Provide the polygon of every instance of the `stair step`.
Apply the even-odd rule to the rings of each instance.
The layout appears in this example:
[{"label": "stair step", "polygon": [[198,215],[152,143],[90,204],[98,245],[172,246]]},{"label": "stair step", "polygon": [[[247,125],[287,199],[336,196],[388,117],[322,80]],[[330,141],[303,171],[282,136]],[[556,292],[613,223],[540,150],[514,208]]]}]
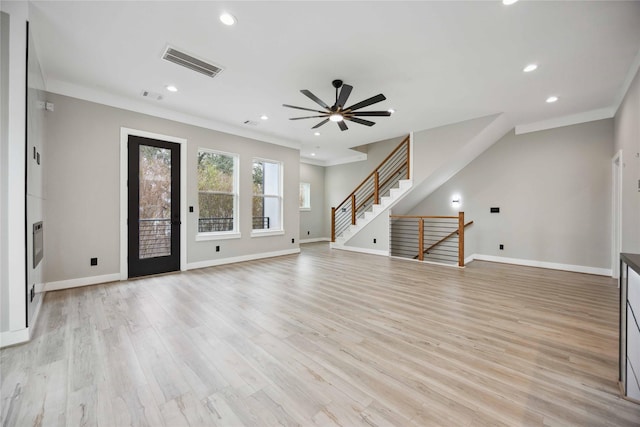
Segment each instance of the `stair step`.
[{"label": "stair step", "polygon": [[392,188],[389,191],[388,196],[380,196],[380,204],[373,204],[371,210],[366,212],[361,216],[356,219],[356,225],[350,225],[341,235],[336,237],[335,245],[343,245],[363,228],[367,224],[376,217],[383,212],[398,198],[408,191],[412,186],[413,180],[398,180],[398,187]]},{"label": "stair step", "polygon": [[412,185],[412,180],[400,180],[399,183],[399,188],[404,190],[410,188]]}]

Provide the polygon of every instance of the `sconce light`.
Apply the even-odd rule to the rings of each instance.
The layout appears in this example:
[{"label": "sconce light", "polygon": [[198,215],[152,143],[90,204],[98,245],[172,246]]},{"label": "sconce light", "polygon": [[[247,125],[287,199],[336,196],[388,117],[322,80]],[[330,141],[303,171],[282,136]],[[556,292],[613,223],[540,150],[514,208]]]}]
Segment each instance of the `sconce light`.
[{"label": "sconce light", "polygon": [[459,195],[454,195],[451,203],[452,207],[457,209],[458,208],[461,206],[461,199]]}]

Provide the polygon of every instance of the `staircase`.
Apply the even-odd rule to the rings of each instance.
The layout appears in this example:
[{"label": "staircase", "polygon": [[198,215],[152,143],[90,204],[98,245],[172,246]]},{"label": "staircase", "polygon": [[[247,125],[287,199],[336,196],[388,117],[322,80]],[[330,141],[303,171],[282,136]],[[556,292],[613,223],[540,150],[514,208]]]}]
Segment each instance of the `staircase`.
[{"label": "staircase", "polygon": [[331,237],[332,247],[340,248],[349,240],[376,217],[385,212],[406,194],[413,185],[410,174],[410,139],[408,135],[356,188],[343,202],[331,210]]},{"label": "staircase", "polygon": [[361,216],[356,218],[356,225],[350,224],[340,235],[336,237],[335,242],[333,242],[332,247],[339,247],[343,245],[376,217],[384,212],[391,207],[407,193],[414,183],[410,180],[406,179],[397,180],[397,188],[391,188],[389,191],[389,195],[380,197],[380,204],[371,204],[371,209],[364,212]]}]

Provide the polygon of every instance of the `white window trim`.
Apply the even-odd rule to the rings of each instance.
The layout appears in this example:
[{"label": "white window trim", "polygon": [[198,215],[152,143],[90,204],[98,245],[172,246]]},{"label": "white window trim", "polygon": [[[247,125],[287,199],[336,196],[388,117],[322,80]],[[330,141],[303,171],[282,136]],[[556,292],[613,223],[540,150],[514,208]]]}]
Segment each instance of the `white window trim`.
[{"label": "white window trim", "polygon": [[[252,229],[251,237],[261,237],[271,235],[280,235],[284,234],[284,217],[283,188],[284,166],[282,161],[275,160],[257,157],[252,157],[252,164],[257,161],[279,164],[279,175],[278,179],[279,195],[271,194],[252,194],[253,197],[275,197],[279,198],[280,206],[280,229],[272,229],[264,230],[258,229],[256,230]],[[252,174],[253,172],[253,165],[252,167]],[[252,213],[253,211],[253,205],[252,207]]]},{"label": "white window trim", "polygon": [[233,239],[241,239],[241,233],[233,231],[225,231],[223,232],[198,232],[194,240],[199,241],[226,240]]},{"label": "white window trim", "polygon": [[252,230],[251,235],[252,238],[257,237],[264,237],[271,236],[284,235],[285,233],[284,229],[280,229],[282,230]]},{"label": "white window trim", "polygon": [[299,207],[299,210],[302,212],[307,211],[311,211],[311,193],[310,188],[311,184],[307,182],[300,182],[300,186],[303,184],[305,184],[309,186],[309,207]]},{"label": "white window trim", "polygon": [[[241,238],[239,218],[239,200],[240,196],[238,191],[239,187],[239,173],[240,155],[236,153],[232,153],[199,146],[196,153],[205,152],[233,157],[234,161],[234,170],[233,177],[234,193],[210,191],[211,193],[233,195],[234,197],[234,207],[233,230],[229,231],[209,232],[197,232],[195,240],[200,241],[235,239]],[[198,202],[198,211],[197,220],[199,221],[200,217],[199,206]],[[199,201],[200,191],[198,187],[197,192]]]}]

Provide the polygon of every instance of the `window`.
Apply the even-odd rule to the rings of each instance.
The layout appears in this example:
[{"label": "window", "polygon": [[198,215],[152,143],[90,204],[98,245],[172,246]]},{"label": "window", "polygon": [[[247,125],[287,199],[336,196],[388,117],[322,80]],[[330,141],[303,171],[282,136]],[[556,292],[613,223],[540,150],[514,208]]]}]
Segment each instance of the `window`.
[{"label": "window", "polygon": [[300,187],[299,204],[300,210],[310,210],[311,206],[310,205],[310,185],[311,184],[302,182],[300,183]]},{"label": "window", "polygon": [[253,228],[254,231],[282,231],[282,196],[281,163],[266,160],[254,159],[253,162]]},{"label": "window", "polygon": [[237,209],[238,197],[237,191],[238,175],[238,155],[222,153],[204,149],[199,149],[198,154],[198,205],[199,209],[198,224],[198,233],[207,233],[228,234],[238,231]]}]

